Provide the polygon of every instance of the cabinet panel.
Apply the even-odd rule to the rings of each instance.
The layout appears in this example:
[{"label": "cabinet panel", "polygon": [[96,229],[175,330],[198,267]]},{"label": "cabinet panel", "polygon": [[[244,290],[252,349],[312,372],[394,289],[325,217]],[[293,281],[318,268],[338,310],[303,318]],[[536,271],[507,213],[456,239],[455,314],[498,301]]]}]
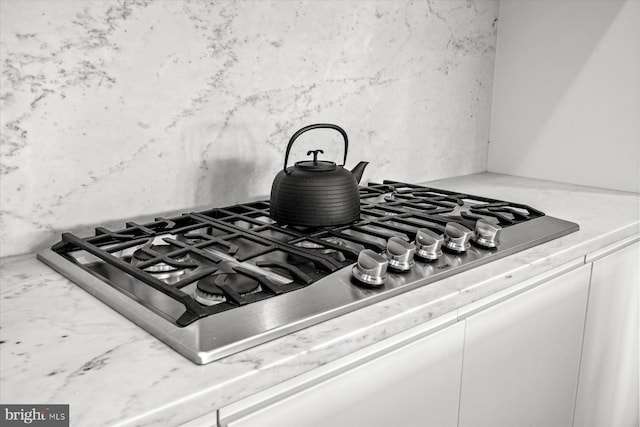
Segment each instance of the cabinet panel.
[{"label": "cabinet panel", "polygon": [[574,426],[639,426],[638,403],[638,380],[639,312],[640,262],[640,244],[633,245],[594,262],[590,290],[575,418]]},{"label": "cabinet panel", "polygon": [[456,324],[371,361],[244,417],[228,423],[229,427],[302,426],[401,426],[405,427],[430,425],[443,426],[457,426],[458,404],[464,334],[464,324]]},{"label": "cabinet panel", "polygon": [[589,283],[590,266],[583,266],[467,319],[460,407],[460,426],[544,426],[570,426],[572,422]]}]

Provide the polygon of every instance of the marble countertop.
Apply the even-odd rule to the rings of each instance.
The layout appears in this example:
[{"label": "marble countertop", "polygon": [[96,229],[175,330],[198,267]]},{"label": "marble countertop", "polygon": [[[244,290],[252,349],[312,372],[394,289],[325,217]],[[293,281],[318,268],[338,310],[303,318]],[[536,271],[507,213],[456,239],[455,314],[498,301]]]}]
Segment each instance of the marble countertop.
[{"label": "marble countertop", "polygon": [[430,186],[528,204],[552,216],[579,223],[580,231],[499,260],[294,333],[204,366],[195,365],[30,255],[1,259],[0,305],[0,402],[6,404],[70,404],[71,425],[176,425],[195,418],[301,374],[441,315],[454,313],[469,304],[639,233],[640,195],[517,177],[484,173],[428,183]]}]

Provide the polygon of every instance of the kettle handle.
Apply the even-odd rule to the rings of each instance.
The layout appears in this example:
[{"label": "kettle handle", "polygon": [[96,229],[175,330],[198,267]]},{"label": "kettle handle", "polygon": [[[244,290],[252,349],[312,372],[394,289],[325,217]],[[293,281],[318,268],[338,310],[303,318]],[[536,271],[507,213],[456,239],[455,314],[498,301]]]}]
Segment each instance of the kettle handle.
[{"label": "kettle handle", "polygon": [[324,128],[333,129],[339,132],[342,136],[344,140],[344,154],[343,165],[346,164],[347,155],[348,149],[348,138],[346,132],[342,128],[334,124],[322,123],[305,126],[294,133],[289,141],[287,146],[286,151],[284,162],[284,166],[283,170],[286,172],[290,150],[295,140],[303,133],[313,129]]}]

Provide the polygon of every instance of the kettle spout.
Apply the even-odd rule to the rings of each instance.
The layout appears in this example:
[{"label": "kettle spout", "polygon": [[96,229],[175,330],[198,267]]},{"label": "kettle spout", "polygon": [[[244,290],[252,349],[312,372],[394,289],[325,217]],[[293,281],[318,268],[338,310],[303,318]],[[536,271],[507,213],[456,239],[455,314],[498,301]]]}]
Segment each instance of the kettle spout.
[{"label": "kettle spout", "polygon": [[364,170],[368,164],[370,162],[360,161],[351,171],[351,172],[358,183],[360,183]]}]

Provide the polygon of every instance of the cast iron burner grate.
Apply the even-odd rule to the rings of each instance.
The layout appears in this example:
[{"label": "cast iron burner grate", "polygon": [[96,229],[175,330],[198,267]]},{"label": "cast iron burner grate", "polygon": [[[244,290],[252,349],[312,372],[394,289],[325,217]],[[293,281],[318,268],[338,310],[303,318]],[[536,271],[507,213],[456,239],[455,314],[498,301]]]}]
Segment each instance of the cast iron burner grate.
[{"label": "cast iron burner grate", "polygon": [[[99,226],[93,236],[82,238],[66,232],[52,250],[181,327],[188,325],[201,318],[307,287],[322,278],[355,262],[364,248],[384,253],[386,243],[392,236],[413,242],[419,229],[427,228],[441,234],[448,222],[456,222],[472,228],[480,218],[505,228],[544,216],[542,212],[528,206],[417,185],[385,180],[382,184],[373,183],[360,188],[361,218],[355,224],[328,228],[301,228],[279,224],[270,218],[268,200],[190,213],[170,218],[160,217],[149,223],[139,224],[128,221],[123,229],[113,231]],[[195,298],[197,283],[202,280],[214,283],[216,292],[220,294],[215,304],[204,304]],[[256,290],[247,293],[233,287],[233,283],[246,283],[257,282]]]}]

